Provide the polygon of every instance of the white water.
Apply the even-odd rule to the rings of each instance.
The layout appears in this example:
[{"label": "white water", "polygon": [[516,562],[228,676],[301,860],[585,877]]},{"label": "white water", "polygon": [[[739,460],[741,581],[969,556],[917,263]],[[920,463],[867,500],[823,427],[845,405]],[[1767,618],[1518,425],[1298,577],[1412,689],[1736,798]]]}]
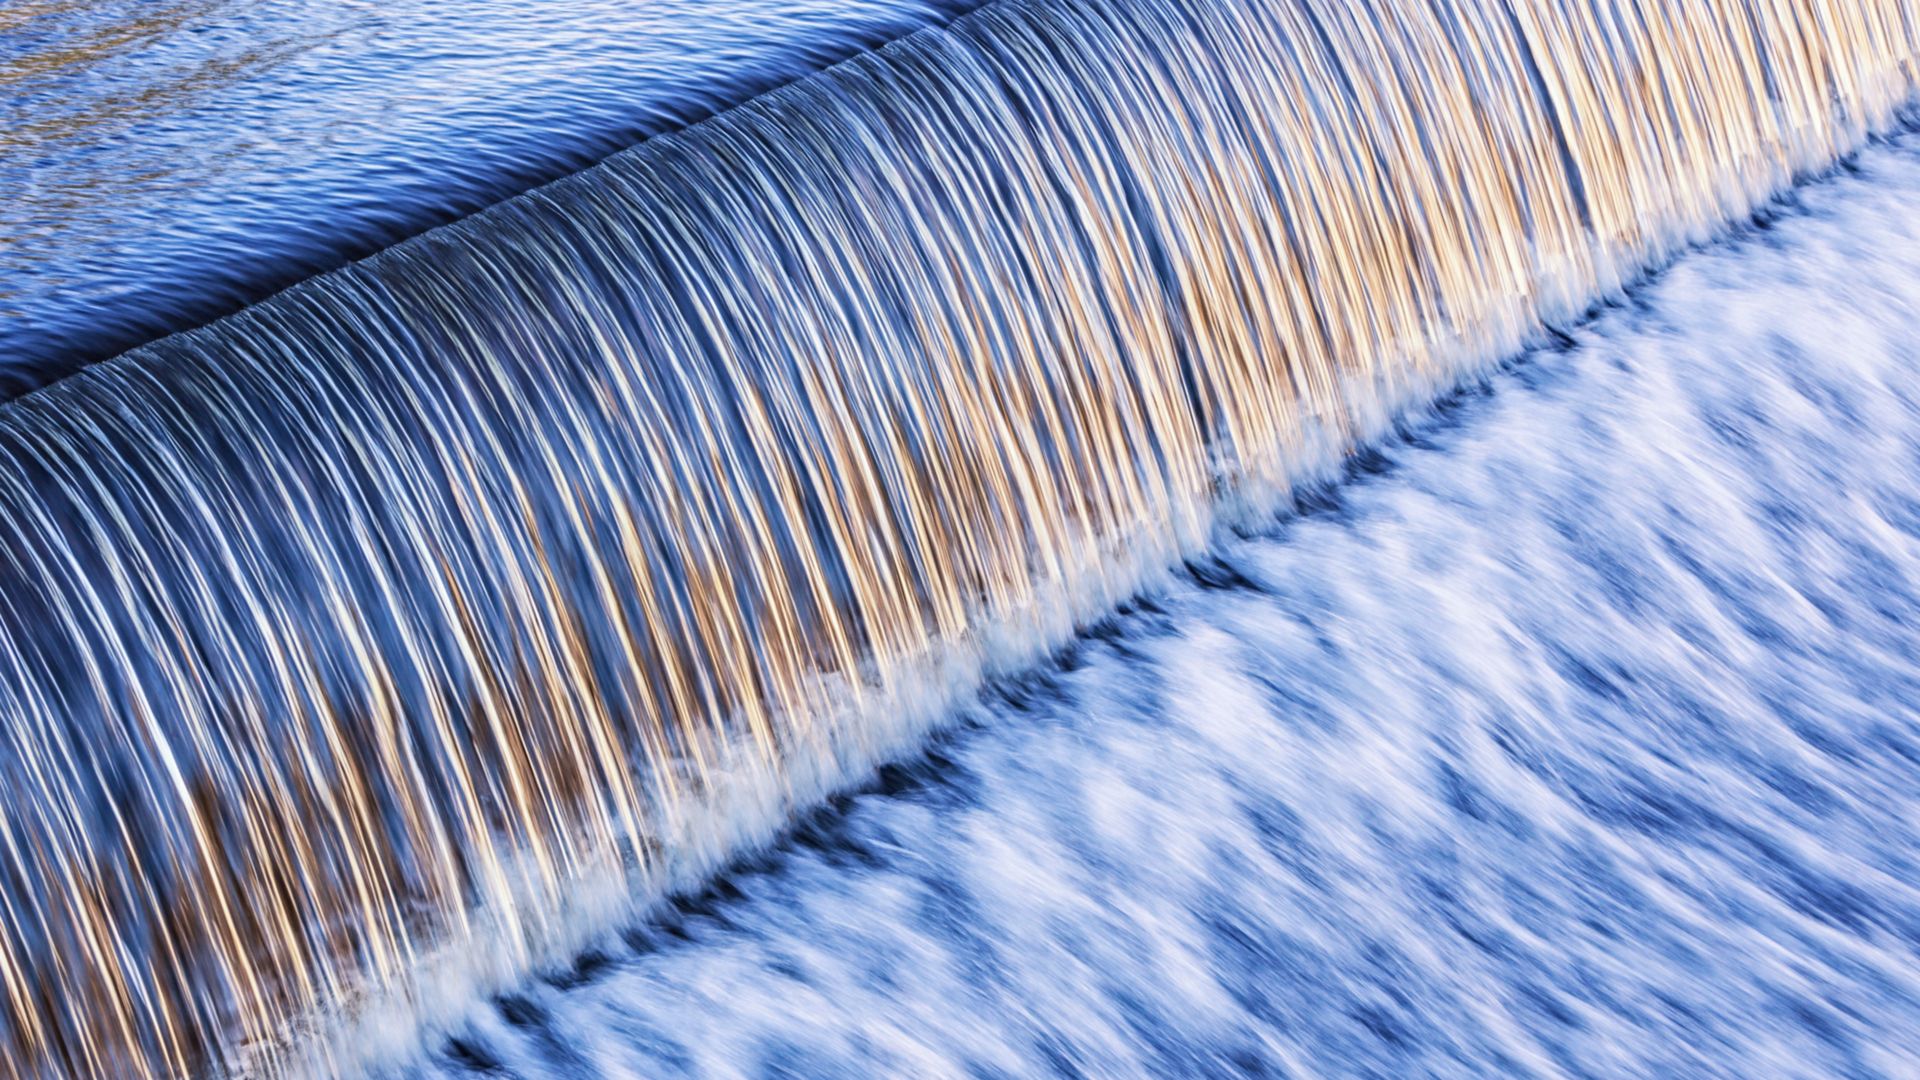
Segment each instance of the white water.
[{"label": "white water", "polygon": [[1175,584],[1087,637],[1060,661],[982,700],[928,757],[914,760],[670,915],[601,941],[577,969],[522,984],[405,1072],[594,1076],[1915,1076],[1920,1048],[1920,140],[1908,137],[1801,191],[1773,226],[1687,257],[1618,306],[1422,421],[1309,511],[1224,546],[1207,575],[1248,585]]},{"label": "white water", "polygon": [[176,1074],[239,1066],[277,1073],[319,1046],[337,1070],[380,1048],[365,1029],[417,1026],[572,947],[583,933],[755,844],[826,792],[903,749],[982,676],[1024,667],[1091,619],[1381,432],[1391,416],[1514,352],[1543,320],[1561,319],[1857,145],[1911,96],[1920,29],[1911,0],[1718,0],[1714,4],[1439,0],[1359,12],[1336,0],[1001,0],[461,222],[0,407],[0,1076]]}]

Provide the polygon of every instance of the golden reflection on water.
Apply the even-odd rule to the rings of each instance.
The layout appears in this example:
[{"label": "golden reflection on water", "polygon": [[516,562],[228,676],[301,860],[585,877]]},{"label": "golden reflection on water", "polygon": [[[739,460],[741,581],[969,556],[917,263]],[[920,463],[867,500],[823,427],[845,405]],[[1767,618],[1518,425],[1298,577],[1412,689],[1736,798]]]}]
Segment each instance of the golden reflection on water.
[{"label": "golden reflection on water", "polygon": [[[564,182],[0,410],[0,767],[7,769],[0,805],[0,1075],[174,1075],[215,1064],[291,1069],[300,1025],[418,1001],[448,954],[525,968],[572,940],[564,917],[586,884],[617,870],[652,888],[870,764],[982,672],[1027,660],[1200,544],[1221,512],[1259,510],[1435,392],[1852,147],[1911,97],[1919,22],[1912,0],[1639,2],[1429,0],[1361,16],[1342,0],[1040,0],[992,5]],[[358,1045],[320,1040],[298,1048],[331,1070]]]}]

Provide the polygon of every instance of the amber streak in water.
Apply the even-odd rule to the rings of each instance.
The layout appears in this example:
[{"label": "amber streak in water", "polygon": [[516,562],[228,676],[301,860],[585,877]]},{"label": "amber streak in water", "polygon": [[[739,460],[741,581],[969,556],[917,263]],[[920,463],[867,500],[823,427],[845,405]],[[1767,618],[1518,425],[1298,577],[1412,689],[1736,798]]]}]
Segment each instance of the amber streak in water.
[{"label": "amber streak in water", "polygon": [[1342,0],[1006,0],[197,331],[158,344],[0,408],[0,1077],[160,1075],[312,1065],[296,1035],[317,1021],[427,994],[428,958],[485,946],[510,965],[536,962],[580,884],[615,867],[639,882],[692,851],[724,849],[739,807],[801,798],[872,763],[912,702],[927,712],[961,673],[1018,663],[1200,543],[1223,511],[1257,509],[1419,401],[1857,145],[1913,94],[1917,10],[1909,0],[1433,0],[1361,6]]}]

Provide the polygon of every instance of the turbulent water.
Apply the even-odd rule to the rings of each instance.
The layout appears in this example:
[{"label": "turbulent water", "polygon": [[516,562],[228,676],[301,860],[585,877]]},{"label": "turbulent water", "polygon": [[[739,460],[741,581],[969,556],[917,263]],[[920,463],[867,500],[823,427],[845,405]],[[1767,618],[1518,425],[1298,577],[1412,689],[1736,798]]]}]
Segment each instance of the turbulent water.
[{"label": "turbulent water", "polygon": [[1408,1076],[1907,1077],[1920,1059],[1920,313],[1920,140],[1871,151],[1736,243],[1692,256],[1600,317],[1383,443],[1347,477],[1092,630],[1032,676],[1000,684],[934,745],[704,893],[505,996],[410,1074],[478,1071],[517,1076]]},{"label": "turbulent water", "polygon": [[[985,677],[1026,668],[1236,524],[1255,522],[1430,398],[1859,144],[1910,99],[1920,27],[1907,0],[1593,3],[1436,0],[1366,12],[1320,0],[1003,0],[193,331],[93,367],[0,409],[0,1075],[335,1071],[364,1066],[774,832],[823,796],[914,745]],[[1557,824],[1495,796],[1461,694],[1420,683],[1418,661],[1470,678],[1415,642],[1370,641],[1362,675],[1253,679],[1235,652],[1307,642],[1338,655],[1358,609],[1296,640],[1226,591],[1197,624],[1114,649],[1215,657],[1198,716],[1253,737],[1274,724],[1247,701],[1341,702],[1341,716],[1457,718],[1456,801],[1485,811],[1491,848],[1451,833],[1466,859],[1555,842]],[[1484,739],[1623,834],[1639,816],[1719,828],[1716,810],[1653,790],[1644,805],[1552,745],[1606,719],[1584,705],[1641,717],[1666,695],[1710,711],[1739,688],[1654,686],[1597,666],[1490,595],[1447,645],[1562,679],[1518,694]],[[1324,821],[1271,812],[1270,860],[1330,829],[1303,871],[1337,882],[1413,822],[1324,802]],[[1380,584],[1446,594],[1445,517],[1373,528]],[[1284,1022],[1281,928],[1221,916],[1247,961],[1221,1000]],[[1780,864],[1780,887],[1865,926],[1873,894],[1811,869],[1781,835],[1748,830],[1744,853]],[[1284,554],[1253,570],[1204,570],[1337,607],[1342,576]],[[1598,546],[1557,578],[1507,577],[1555,596],[1591,572],[1631,597],[1662,580]],[[1301,758],[1274,774],[1358,781],[1394,775],[1313,745],[1355,723],[1300,727]],[[1610,465],[1568,474],[1594,521],[1661,521],[1596,495],[1612,469],[1665,496],[1624,448]],[[1721,654],[1784,673],[1799,639],[1755,605],[1727,618],[1780,655]],[[1757,586],[1677,540],[1668,558],[1738,602]],[[1118,694],[1190,701],[1173,659],[1137,670]],[[1551,468],[1606,411],[1595,407],[1522,449]],[[1682,620],[1638,646],[1715,650],[1716,624]],[[1086,844],[1126,825],[1126,804],[1085,799]],[[1058,821],[1098,770],[1092,753],[1058,783]],[[1691,507],[1724,542],[1743,507]],[[1209,834],[1200,826],[1145,845],[1172,857]],[[1445,624],[1410,600],[1394,611],[1431,635]],[[982,937],[977,980],[1012,948]],[[1049,857],[1008,850],[1003,881]],[[1516,488],[1502,508],[1554,517]],[[1064,997],[1034,1045],[1074,1018]],[[1161,879],[1144,867],[1131,884],[1143,903]],[[1178,947],[1144,932],[1131,953]]]}]

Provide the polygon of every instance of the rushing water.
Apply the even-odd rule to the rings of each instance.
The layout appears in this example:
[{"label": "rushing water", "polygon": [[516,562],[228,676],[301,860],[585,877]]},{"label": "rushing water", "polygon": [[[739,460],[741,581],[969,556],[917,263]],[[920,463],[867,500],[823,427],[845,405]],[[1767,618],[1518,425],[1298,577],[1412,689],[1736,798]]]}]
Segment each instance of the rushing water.
[{"label": "rushing water", "polygon": [[213,319],[267,293],[571,171],[662,130],[679,126],[952,13],[937,0],[567,0],[461,0],[4,0],[0,15],[0,397],[8,397],[94,360]]},{"label": "rushing water", "polygon": [[1333,0],[1003,0],[193,331],[94,367],[0,408],[0,962],[5,1075],[352,1068],[405,1041],[373,1037],[443,1018],[783,826],[791,813],[911,746],[984,676],[1027,666],[1236,522],[1255,521],[1387,424],[1633,276],[1857,145],[1910,98],[1919,24],[1908,0],[1584,3],[1438,0],[1363,13]]},{"label": "rushing water", "polygon": [[1920,1059],[1920,364],[1920,139],[1862,155],[1855,174],[1813,187],[1766,230],[1687,260],[1569,338],[1423,418],[1292,517],[1235,542],[1026,678],[1002,684],[933,747],[709,891],[502,998],[420,1068],[461,1073],[490,1061],[516,1076],[1294,1076],[1905,1077]]}]

